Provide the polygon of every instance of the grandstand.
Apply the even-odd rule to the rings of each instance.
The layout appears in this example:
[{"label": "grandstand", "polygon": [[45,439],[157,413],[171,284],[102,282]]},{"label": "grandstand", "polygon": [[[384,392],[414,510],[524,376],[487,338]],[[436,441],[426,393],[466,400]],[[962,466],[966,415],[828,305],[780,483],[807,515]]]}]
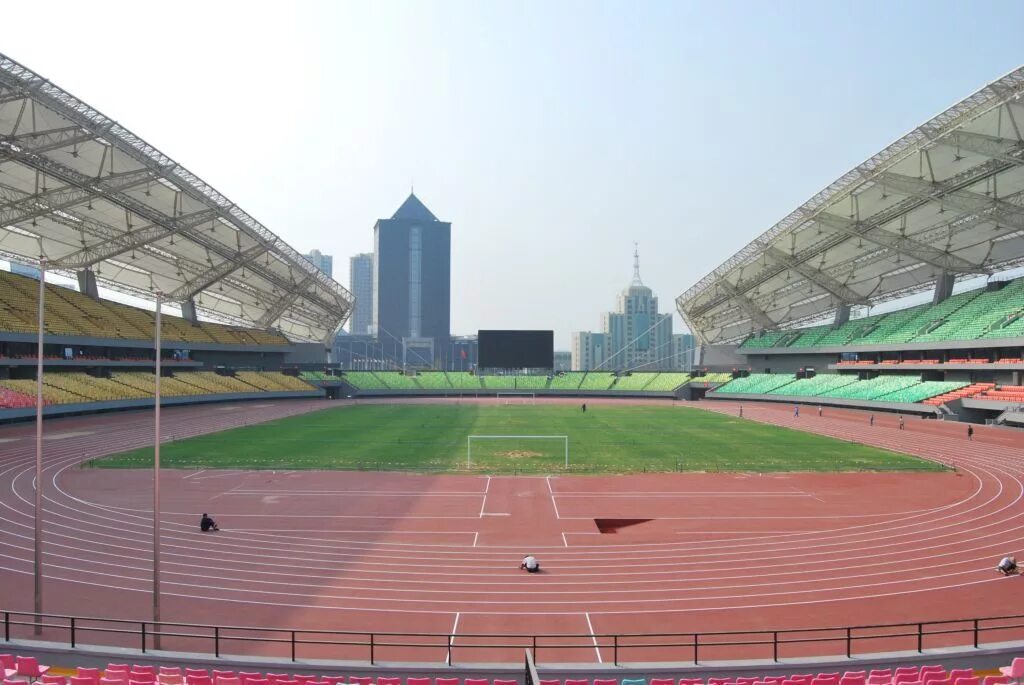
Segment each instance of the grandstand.
[{"label": "grandstand", "polygon": [[1020,361],[1024,347],[1024,279],[1011,271],[1024,264],[1024,213],[1019,208],[1024,195],[1024,147],[1010,122],[1024,114],[1019,98],[1024,88],[1024,69],[1018,69],[991,83],[914,130],[835,181],[753,241],[677,298],[677,309],[706,350],[713,350],[734,379],[707,397],[822,398],[885,410],[919,408],[923,413],[970,421],[999,420],[1014,407],[1016,395],[1000,389],[1022,384]]}]

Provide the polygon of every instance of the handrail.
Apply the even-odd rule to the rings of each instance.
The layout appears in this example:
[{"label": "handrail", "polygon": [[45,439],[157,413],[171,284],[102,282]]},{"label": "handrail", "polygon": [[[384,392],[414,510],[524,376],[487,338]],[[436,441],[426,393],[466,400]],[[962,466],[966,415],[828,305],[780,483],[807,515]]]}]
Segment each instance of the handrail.
[{"label": "handrail", "polygon": [[[615,664],[646,660],[622,658],[646,650],[684,650],[693,659],[677,661],[698,664],[701,656],[722,648],[739,649],[731,658],[767,658],[769,647],[772,661],[779,662],[781,647],[788,657],[822,656],[816,647],[826,643],[842,643],[833,656],[853,657],[856,645],[864,641],[905,641],[921,654],[927,640],[946,636],[942,647],[978,648],[989,631],[1017,631],[1024,640],[1024,614],[908,622],[800,628],[760,629],[677,633],[465,633],[365,631],[226,625],[162,621],[156,627],[151,621],[2,610],[3,617],[3,641],[10,642],[21,627],[65,633],[70,648],[89,643],[81,638],[90,634],[128,636],[119,646],[136,645],[143,654],[160,640],[186,639],[191,652],[197,640],[209,645],[208,652],[221,657],[225,643],[251,643],[287,645],[286,658],[296,662],[300,646],[362,648],[372,665],[382,650],[400,648],[413,650],[438,649],[437,663],[453,664],[453,653],[484,649],[513,651],[516,662],[526,647],[537,662],[539,650],[591,649],[610,650]],[[952,645],[948,636],[965,636]],[[808,646],[812,652],[795,650],[794,646]]]}]

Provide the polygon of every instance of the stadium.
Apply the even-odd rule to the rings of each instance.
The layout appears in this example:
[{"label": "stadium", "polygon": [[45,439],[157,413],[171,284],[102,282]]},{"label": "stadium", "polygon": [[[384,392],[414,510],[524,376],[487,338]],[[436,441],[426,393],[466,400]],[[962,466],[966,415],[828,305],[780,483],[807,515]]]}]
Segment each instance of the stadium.
[{"label": "stadium", "polygon": [[[1024,396],[1024,279],[1012,277],[1024,259],[1024,144],[1019,133],[1024,68],[992,82],[847,173],[681,295],[676,306],[703,347],[698,370],[477,375],[441,369],[365,371],[307,362],[329,344],[353,310],[353,296],[232,201],[120,124],[21,64],[0,54],[0,257],[38,267],[38,278],[0,271],[0,598],[6,678],[59,685],[233,685],[313,682],[391,685],[556,685],[781,685],[998,684],[1021,680],[1024,623],[1015,608],[1022,586],[993,568],[1021,539]],[[202,534],[195,525],[204,510],[215,513],[223,530]],[[521,557],[538,556],[542,574],[522,573]],[[49,274],[76,279],[77,291],[45,281]],[[887,306],[929,293],[927,303]]]}]

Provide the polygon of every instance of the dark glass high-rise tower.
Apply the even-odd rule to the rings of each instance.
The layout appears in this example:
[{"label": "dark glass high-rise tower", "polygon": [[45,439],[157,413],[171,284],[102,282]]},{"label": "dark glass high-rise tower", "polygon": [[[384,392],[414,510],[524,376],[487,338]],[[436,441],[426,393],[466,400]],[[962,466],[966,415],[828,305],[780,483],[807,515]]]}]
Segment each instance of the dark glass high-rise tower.
[{"label": "dark glass high-rise tower", "polygon": [[451,224],[437,219],[413,193],[406,200],[390,219],[381,219],[374,225],[373,330],[378,338],[402,341],[405,364],[413,366],[434,366],[447,369],[450,331],[450,262]]}]

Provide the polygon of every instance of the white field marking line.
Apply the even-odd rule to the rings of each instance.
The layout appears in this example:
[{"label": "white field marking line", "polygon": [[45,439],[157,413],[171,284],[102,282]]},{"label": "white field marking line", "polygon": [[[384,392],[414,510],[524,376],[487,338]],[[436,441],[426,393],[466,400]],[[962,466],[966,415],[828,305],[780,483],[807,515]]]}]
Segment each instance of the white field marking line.
[{"label": "white field marking line", "polygon": [[[455,639],[456,634],[460,616],[460,612],[457,612],[454,621],[452,629],[450,634],[451,636],[449,644],[449,647],[454,647]],[[446,656],[445,663],[450,665],[450,650],[446,647]]]},{"label": "white field marking line", "polygon": [[226,491],[217,494],[210,497],[211,501],[225,495],[229,495],[234,493],[233,492],[242,485],[240,484],[233,487]]},{"label": "white field marking line", "polygon": [[596,636],[592,625],[590,617],[589,612],[585,612],[584,616],[585,615],[589,631],[592,638],[595,650],[597,657],[599,663],[603,663],[603,661]]},{"label": "white field marking line", "polygon": [[556,519],[561,519],[554,493],[551,483],[551,477],[547,475],[546,480],[549,492],[556,516]]},{"label": "white field marking line", "polygon": [[482,514],[482,516],[505,517],[512,515],[508,512],[488,512]]},{"label": "white field marking line", "polygon": [[474,533],[473,547],[477,547],[478,539],[479,535],[479,531],[478,531]]},{"label": "white field marking line", "polygon": [[[54,483],[55,487],[57,487],[58,491],[60,490],[59,486],[57,486],[56,482]],[[76,499],[72,497],[71,499],[75,500],[73,499]],[[12,489],[13,487],[13,482],[12,484]],[[1000,485],[1001,486],[1001,482]],[[1001,487],[999,488],[1001,489]]]},{"label": "white field marking line", "polygon": [[818,496],[812,493],[807,492],[794,486],[790,486],[799,493],[812,498],[826,505],[827,501]]},{"label": "white field marking line", "polygon": [[491,479],[488,475],[486,482],[479,514],[479,518],[483,518],[485,514],[486,501]]},{"label": "white field marking line", "polygon": [[205,472],[206,468],[201,470],[197,471],[183,477],[182,481],[183,480],[189,479],[193,477],[201,474]]},{"label": "white field marking line", "polygon": [[654,498],[667,498],[672,499],[714,497],[750,498],[781,497],[814,497],[810,494],[802,492],[768,492],[756,493],[734,492],[710,492],[706,493],[654,493],[650,494],[634,493],[594,495],[583,493],[575,493],[569,494],[563,493],[553,494],[552,497],[582,497],[587,499],[608,498],[641,498],[645,499]]},{"label": "white field marking line", "polygon": [[586,491],[576,491],[558,492],[557,497],[585,497],[589,498],[604,497],[658,497],[662,496],[669,497],[692,495],[790,495],[794,492],[784,491],[741,491],[732,490],[728,491],[653,491],[649,492],[639,491],[616,491],[612,492],[600,491],[596,492]]},{"label": "white field marking line", "polygon": [[563,544],[566,548],[567,547],[569,546],[566,538],[566,533],[562,531],[561,535],[563,540]]},{"label": "white field marking line", "polygon": [[358,495],[364,497],[414,497],[418,498],[429,497],[477,497],[482,494],[478,492],[472,493],[392,493],[380,491],[359,491],[355,492],[333,491],[298,491],[276,490],[239,490],[233,494],[244,495],[256,495],[260,496],[267,495],[295,497],[314,496],[329,496],[333,497],[341,495]]}]

